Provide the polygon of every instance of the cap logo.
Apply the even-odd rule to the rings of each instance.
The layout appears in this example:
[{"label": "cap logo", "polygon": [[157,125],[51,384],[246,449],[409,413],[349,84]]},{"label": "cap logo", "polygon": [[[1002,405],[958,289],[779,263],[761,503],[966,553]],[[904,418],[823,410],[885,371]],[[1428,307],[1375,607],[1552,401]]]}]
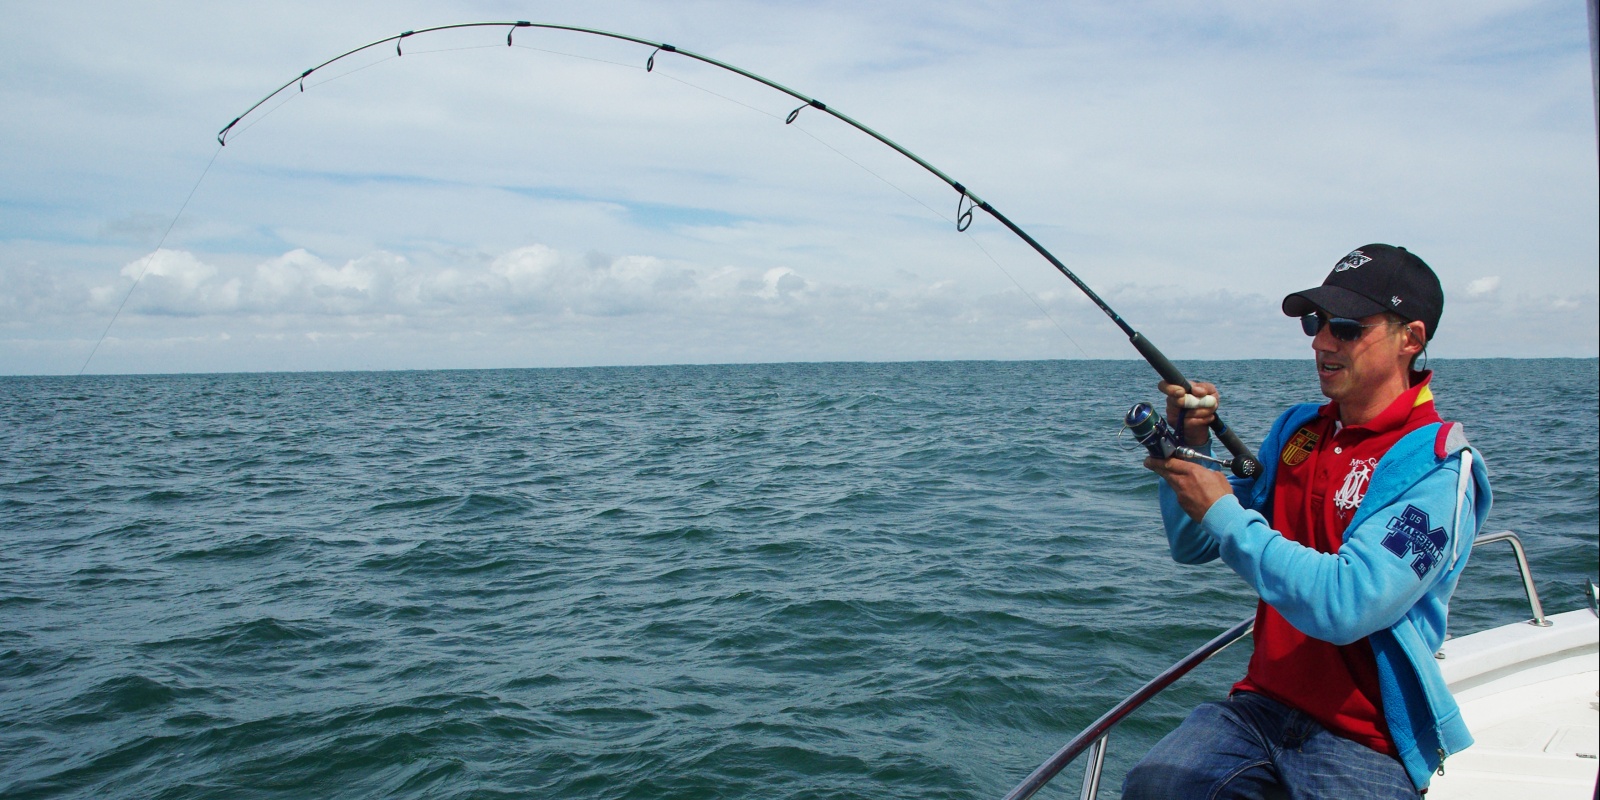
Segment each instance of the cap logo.
[{"label": "cap logo", "polygon": [[1351,269],[1357,268],[1371,261],[1371,258],[1363,254],[1361,250],[1354,250],[1343,259],[1334,267],[1334,272],[1342,272]]},{"label": "cap logo", "polygon": [[1397,307],[1402,304],[1402,299],[1398,296],[1391,296],[1391,304]]}]

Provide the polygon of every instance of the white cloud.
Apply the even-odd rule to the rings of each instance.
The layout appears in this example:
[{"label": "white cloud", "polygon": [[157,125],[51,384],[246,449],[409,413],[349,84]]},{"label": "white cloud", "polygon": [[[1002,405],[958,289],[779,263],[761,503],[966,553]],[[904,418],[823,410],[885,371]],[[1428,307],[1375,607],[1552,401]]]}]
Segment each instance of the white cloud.
[{"label": "white cloud", "polygon": [[[546,31],[521,31],[508,49],[498,29],[413,37],[399,60],[388,47],[320,73],[222,151],[112,333],[180,344],[186,324],[235,335],[206,341],[220,369],[282,366],[243,343],[314,340],[333,366],[446,366],[487,353],[626,362],[697,359],[1023,357],[1078,355],[971,242],[981,243],[1095,356],[1132,356],[1113,328],[1039,259],[979,211],[971,241],[950,231],[956,194],[898,155],[813,109],[785,127],[792,99],[674,55],[643,72],[644,47]],[[1465,354],[1552,353],[1600,338],[1584,309],[1600,288],[1587,46],[1581,9],[1505,0],[1453,4],[1450,13],[1386,3],[1031,3],[987,5],[602,1],[540,10],[545,19],[659,38],[760,72],[818,97],[916,150],[1019,222],[1170,351],[1198,356],[1299,355],[1301,342],[1275,338],[1274,298],[1315,283],[1335,257],[1368,240],[1403,244],[1420,253],[1483,314],[1555,308],[1522,320],[1527,342],[1459,337]],[[210,134],[269,89],[332,54],[397,31],[485,16],[477,3],[19,5],[0,32],[0,144],[26,157],[0,161],[0,330],[65,352],[98,333],[127,288],[128,270],[150,251],[213,152]],[[449,344],[537,328],[564,350]],[[0,371],[62,371],[42,356],[25,363],[0,354]],[[753,327],[780,322],[805,335],[763,337]],[[1515,258],[1532,265],[1506,284],[1492,283]],[[383,342],[414,335],[407,347],[379,358]],[[634,341],[595,332],[629,325]]]},{"label": "white cloud", "polygon": [[88,291],[92,306],[103,312],[113,311],[127,295],[125,288],[138,280],[142,289],[139,306],[153,313],[181,315],[195,315],[227,312],[239,308],[240,280],[232,277],[219,278],[217,268],[202,262],[190,253],[163,249],[124,265],[118,274],[126,280],[123,284],[94,286]]},{"label": "white cloud", "polygon": [[1467,294],[1472,297],[1480,297],[1494,293],[1498,288],[1501,280],[1499,276],[1488,276],[1471,281],[1467,284],[1466,289]]},{"label": "white cloud", "polygon": [[797,297],[809,287],[809,283],[791,269],[784,267],[780,267],[767,270],[762,277],[762,290],[755,292],[756,296],[767,300],[790,299]]},{"label": "white cloud", "polygon": [[[604,317],[644,314],[742,314],[770,305],[803,303],[816,285],[792,269],[709,268],[647,256],[564,253],[539,243],[492,255],[469,253],[450,263],[420,265],[403,256],[383,251],[365,254],[336,266],[302,248],[252,264],[218,265],[185,251],[163,249],[124,265],[116,282],[81,287],[62,280],[37,291],[38,314],[61,313],[87,293],[98,312],[112,309],[128,296],[127,313],[147,316],[230,317],[241,311],[258,320],[346,315],[415,318],[484,312],[512,317],[571,316]],[[834,300],[853,298],[866,291],[862,287],[834,285],[827,295]],[[914,291],[900,305],[916,305]],[[27,277],[20,274],[7,280],[20,283]]]}]

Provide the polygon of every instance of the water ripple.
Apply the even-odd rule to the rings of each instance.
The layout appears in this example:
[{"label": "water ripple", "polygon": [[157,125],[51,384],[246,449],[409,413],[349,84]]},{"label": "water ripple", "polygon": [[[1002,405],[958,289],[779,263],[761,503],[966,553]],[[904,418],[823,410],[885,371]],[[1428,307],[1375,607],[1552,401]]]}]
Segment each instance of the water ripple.
[{"label": "water ripple", "polygon": [[[1000,796],[1075,731],[1166,664],[1252,611],[1255,598],[1222,567],[1183,568],[1167,560],[1148,473],[1114,440],[1122,410],[1155,394],[1146,365],[1120,362],[821,364],[565,370],[0,379],[0,796],[26,798],[530,797],[971,798]],[[1445,416],[1460,418],[1497,472],[1493,527],[1522,530],[1549,607],[1573,608],[1596,561],[1596,425],[1534,440],[1551,402],[1597,419],[1595,360],[1439,362],[1435,387]],[[1316,398],[1310,370],[1295,361],[1186,364],[1185,371],[1228,386],[1230,422],[1252,442],[1286,403]],[[1236,647],[1118,729],[1112,773],[1237,676],[1248,653]],[[1452,608],[1455,631],[1476,629],[1525,615],[1516,578],[1495,555],[1476,556]]]}]

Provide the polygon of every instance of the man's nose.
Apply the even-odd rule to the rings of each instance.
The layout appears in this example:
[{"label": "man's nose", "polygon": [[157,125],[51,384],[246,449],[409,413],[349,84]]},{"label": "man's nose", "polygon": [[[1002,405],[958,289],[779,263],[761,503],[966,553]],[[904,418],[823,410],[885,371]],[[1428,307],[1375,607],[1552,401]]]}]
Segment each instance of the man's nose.
[{"label": "man's nose", "polygon": [[1314,351],[1321,352],[1334,352],[1338,350],[1341,343],[1331,332],[1331,325],[1324,324],[1313,338],[1312,346]]}]

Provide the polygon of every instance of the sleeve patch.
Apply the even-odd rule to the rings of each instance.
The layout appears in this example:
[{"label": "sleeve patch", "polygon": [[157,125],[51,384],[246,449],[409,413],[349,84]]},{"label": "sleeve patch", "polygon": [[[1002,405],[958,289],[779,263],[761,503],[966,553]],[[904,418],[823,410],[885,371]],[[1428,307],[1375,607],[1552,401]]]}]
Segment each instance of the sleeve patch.
[{"label": "sleeve patch", "polygon": [[1425,577],[1439,561],[1448,538],[1443,527],[1431,528],[1429,514],[1409,504],[1402,512],[1391,519],[1387,526],[1388,534],[1382,541],[1382,545],[1393,554],[1403,560],[1412,554],[1411,568],[1419,578]]}]

